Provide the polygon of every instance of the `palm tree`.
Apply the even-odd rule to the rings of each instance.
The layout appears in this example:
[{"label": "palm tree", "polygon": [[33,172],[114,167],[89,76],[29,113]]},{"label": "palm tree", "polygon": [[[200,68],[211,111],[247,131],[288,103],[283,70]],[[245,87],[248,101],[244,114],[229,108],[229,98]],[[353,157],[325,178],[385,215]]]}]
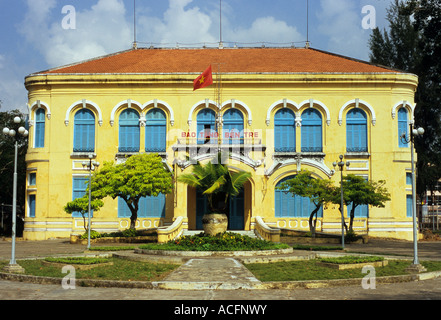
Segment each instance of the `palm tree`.
[{"label": "palm tree", "polygon": [[[229,197],[237,196],[245,183],[251,176],[251,174],[247,172],[243,172],[231,173],[226,165],[221,153],[218,153],[217,159],[217,163],[210,162],[205,165],[201,165],[199,161],[193,168],[193,172],[190,174],[184,174],[179,177],[178,181],[201,190],[208,200],[208,210],[203,219],[205,233],[208,233],[204,222],[210,220],[215,223],[217,222],[225,224],[226,220],[225,231],[226,231],[228,220],[228,203]],[[215,217],[211,219],[207,215],[222,215],[224,218]]]}]

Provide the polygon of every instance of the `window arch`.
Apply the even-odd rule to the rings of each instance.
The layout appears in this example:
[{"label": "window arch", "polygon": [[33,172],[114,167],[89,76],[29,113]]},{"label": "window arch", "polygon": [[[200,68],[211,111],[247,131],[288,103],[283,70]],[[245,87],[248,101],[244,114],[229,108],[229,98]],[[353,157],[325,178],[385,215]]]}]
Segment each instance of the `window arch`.
[{"label": "window arch", "polygon": [[200,111],[197,115],[197,143],[200,144],[213,143],[217,143],[216,119],[216,115],[214,111],[210,109],[205,108]]},{"label": "window arch", "polygon": [[45,110],[41,108],[40,108],[36,110],[35,114],[34,145],[35,148],[44,148],[45,136]]},{"label": "window arch", "polygon": [[322,135],[322,115],[317,109],[310,108],[303,112],[302,116],[301,139],[301,146],[302,152],[323,152]]},{"label": "window arch", "polygon": [[[315,205],[311,202],[309,198],[302,197],[298,196],[294,196],[286,190],[282,190],[278,189],[283,183],[289,180],[294,178],[296,176],[290,176],[283,179],[277,183],[275,190],[275,218],[309,218],[311,214],[315,208]],[[321,208],[317,214],[317,217],[322,218],[323,216],[323,208]]]},{"label": "window arch", "polygon": [[347,152],[368,152],[368,144],[367,133],[367,116],[363,109],[355,108],[350,110],[347,114],[346,126],[347,134]]},{"label": "window arch", "polygon": [[275,126],[274,134],[275,152],[296,152],[296,135],[295,114],[292,110],[287,108],[283,108],[278,111],[275,115],[274,120],[274,128]]},{"label": "window arch", "polygon": [[126,109],[120,114],[119,119],[119,152],[139,152],[140,146],[140,127],[139,123],[140,115],[136,110],[132,109]]},{"label": "window arch", "polygon": [[76,112],[74,119],[74,152],[95,152],[95,117],[93,113],[89,110],[83,108]]},{"label": "window arch", "polygon": [[244,144],[244,117],[241,111],[237,109],[229,109],[224,113],[223,118],[223,133],[225,141],[230,144]]},{"label": "window arch", "polygon": [[158,108],[154,108],[147,112],[146,116],[145,147],[146,152],[166,152],[166,143],[167,125],[166,114],[162,110]]},{"label": "window arch", "polygon": [[404,133],[408,138],[409,130],[409,124],[408,120],[409,118],[407,108],[403,107],[399,109],[398,114],[398,135],[399,147],[401,148],[405,148],[409,147],[409,143],[405,141],[406,140],[401,138],[401,137]]}]

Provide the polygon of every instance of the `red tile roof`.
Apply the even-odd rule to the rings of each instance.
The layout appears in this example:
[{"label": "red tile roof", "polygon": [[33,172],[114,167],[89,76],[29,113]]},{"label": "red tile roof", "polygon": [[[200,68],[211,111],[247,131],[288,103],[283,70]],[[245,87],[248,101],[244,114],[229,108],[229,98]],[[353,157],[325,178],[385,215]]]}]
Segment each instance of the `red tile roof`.
[{"label": "red tile roof", "polygon": [[93,74],[118,73],[122,74],[139,73],[164,73],[168,74],[197,73],[203,72],[211,63],[213,67],[213,72],[217,72],[219,63],[221,63],[221,72],[226,73],[395,73],[399,71],[357,60],[314,49],[296,48],[227,48],[223,49],[135,49],[121,52],[41,72],[38,74]]}]

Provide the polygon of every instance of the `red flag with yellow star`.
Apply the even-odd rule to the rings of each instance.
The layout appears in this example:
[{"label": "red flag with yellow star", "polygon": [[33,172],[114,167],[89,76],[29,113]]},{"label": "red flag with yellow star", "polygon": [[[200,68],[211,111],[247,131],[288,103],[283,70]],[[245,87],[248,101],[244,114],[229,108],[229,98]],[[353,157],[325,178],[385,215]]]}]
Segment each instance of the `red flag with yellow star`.
[{"label": "red flag with yellow star", "polygon": [[213,84],[212,71],[212,69],[211,64],[199,77],[194,80],[194,91],[200,89],[204,88],[212,84]]}]

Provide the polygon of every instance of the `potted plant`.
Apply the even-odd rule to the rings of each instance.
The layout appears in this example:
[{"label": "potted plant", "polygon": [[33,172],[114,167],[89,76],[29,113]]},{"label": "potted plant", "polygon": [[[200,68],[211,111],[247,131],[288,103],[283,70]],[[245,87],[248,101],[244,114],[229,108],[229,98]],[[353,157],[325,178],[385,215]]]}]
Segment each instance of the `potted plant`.
[{"label": "potted plant", "polygon": [[231,173],[225,163],[226,159],[222,157],[222,153],[218,153],[217,162],[211,161],[205,165],[202,165],[198,162],[194,165],[192,174],[183,174],[177,180],[192,187],[197,188],[202,191],[203,195],[207,197],[208,207],[208,212],[203,216],[202,221],[205,234],[214,236],[227,231],[228,223],[228,205],[229,197],[237,196],[245,183],[252,175],[247,172],[243,172]]}]

